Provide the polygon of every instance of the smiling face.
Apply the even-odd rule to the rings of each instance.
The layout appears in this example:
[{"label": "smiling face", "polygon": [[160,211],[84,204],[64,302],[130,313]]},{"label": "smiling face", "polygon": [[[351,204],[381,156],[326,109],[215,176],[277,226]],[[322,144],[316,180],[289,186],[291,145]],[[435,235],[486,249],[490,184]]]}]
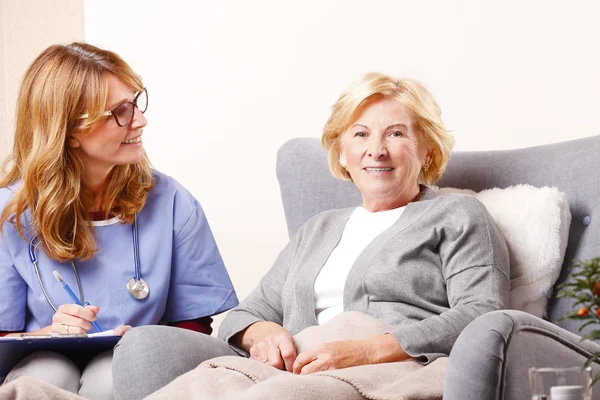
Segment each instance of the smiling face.
[{"label": "smiling face", "polygon": [[372,212],[388,210],[406,205],[419,194],[418,177],[423,165],[430,162],[430,156],[420,133],[415,126],[409,111],[403,104],[392,98],[383,98],[369,102],[364,106],[360,115],[340,137],[340,164],[345,167],[362,196],[364,208]]},{"label": "smiling face", "polygon": [[[106,116],[95,123],[89,131],[82,133],[77,133],[69,138],[69,145],[74,148],[83,163],[84,169],[84,181],[89,181],[92,186],[106,177],[115,165],[134,164],[142,160],[144,153],[142,145],[141,136],[147,121],[143,114],[136,108],[134,112],[134,117],[131,123],[124,127],[119,126],[113,116]],[[134,90],[126,85],[113,75],[107,75],[107,89],[108,87],[106,110],[110,110],[127,101],[133,101],[136,94]]]}]

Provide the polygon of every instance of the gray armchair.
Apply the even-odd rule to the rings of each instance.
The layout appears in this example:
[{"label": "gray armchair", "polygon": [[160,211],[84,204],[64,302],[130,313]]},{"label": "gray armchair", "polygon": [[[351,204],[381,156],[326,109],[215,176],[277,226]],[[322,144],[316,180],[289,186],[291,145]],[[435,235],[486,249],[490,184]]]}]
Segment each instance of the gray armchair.
[{"label": "gray armchair", "polygon": [[[470,324],[459,337],[450,355],[444,400],[531,399],[527,371],[529,367],[555,366],[581,366],[591,353],[600,351],[600,345],[589,341],[582,342],[577,334],[578,323],[570,320],[557,323],[559,318],[572,310],[572,303],[567,299],[556,299],[555,294],[549,303],[548,321],[514,310],[498,311],[481,316]],[[477,191],[494,187],[506,187],[524,182],[538,187],[555,186],[565,193],[570,205],[572,220],[565,260],[559,282],[564,282],[568,276],[567,268],[573,259],[586,259],[600,256],[600,225],[594,219],[600,217],[600,136],[517,150],[474,152],[455,152],[442,178],[437,184],[442,187],[468,188]],[[278,150],[277,171],[288,229],[290,236],[312,216],[325,210],[359,205],[361,201],[359,193],[351,183],[335,180],[328,171],[326,157],[317,138],[301,138],[288,141]],[[595,389],[594,399],[600,399],[600,389]],[[600,363],[593,366],[595,374],[600,368]]]}]

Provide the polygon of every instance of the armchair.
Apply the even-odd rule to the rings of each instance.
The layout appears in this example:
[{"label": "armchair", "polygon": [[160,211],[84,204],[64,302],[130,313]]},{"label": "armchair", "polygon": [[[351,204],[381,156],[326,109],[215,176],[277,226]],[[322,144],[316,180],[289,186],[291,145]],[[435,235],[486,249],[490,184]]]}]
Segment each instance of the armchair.
[{"label": "armchair", "polygon": [[[547,366],[557,367],[582,365],[591,353],[600,351],[600,344],[581,340],[577,334],[578,322],[570,320],[557,322],[560,317],[573,310],[570,299],[557,299],[555,292],[549,304],[547,321],[515,310],[503,310],[483,315],[471,323],[458,338],[450,355],[443,399],[450,400],[530,399],[527,368]],[[597,174],[600,169],[600,136],[566,142],[513,150],[472,152],[455,152],[444,174],[438,183],[439,186],[471,189],[475,191],[524,183],[539,187],[556,186],[565,194],[570,206],[572,218],[564,263],[558,284],[568,279],[568,267],[574,258],[585,259],[600,256],[600,225],[594,221],[600,217],[600,181]],[[351,183],[338,181],[328,172],[326,156],[316,138],[300,138],[288,141],[279,150],[277,160],[277,172],[288,230],[290,236],[313,215],[329,209],[356,206],[362,202],[359,193]],[[600,368],[600,362],[593,365],[594,375]],[[594,399],[600,399],[600,390],[595,390]]]}]

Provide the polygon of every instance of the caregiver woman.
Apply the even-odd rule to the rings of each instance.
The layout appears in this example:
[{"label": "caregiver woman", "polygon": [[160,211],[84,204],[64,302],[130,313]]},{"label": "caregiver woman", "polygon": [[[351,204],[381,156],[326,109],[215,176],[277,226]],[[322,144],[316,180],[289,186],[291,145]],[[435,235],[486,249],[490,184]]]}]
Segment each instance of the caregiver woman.
[{"label": "caregiver woman", "polygon": [[[201,206],[191,194],[171,177],[152,170],[142,144],[149,94],[140,78],[117,54],[83,43],[66,45],[51,46],[40,54],[25,73],[19,95],[13,151],[6,176],[0,180],[0,225],[2,232],[0,243],[0,331],[4,335],[95,332],[91,323],[122,335],[127,327],[163,323],[184,327],[210,334],[211,316],[239,304]],[[33,376],[89,398],[112,399],[111,350],[89,359],[47,351],[34,353],[15,366],[6,378],[6,383],[23,375]],[[52,275],[56,270],[82,301],[93,305],[84,307],[77,305]]]},{"label": "caregiver woman", "polygon": [[[453,140],[442,124],[439,107],[430,93],[416,81],[370,73],[340,96],[324,129],[322,142],[328,153],[330,170],[338,178],[352,181],[362,196],[362,205],[354,208],[326,211],[311,218],[293,237],[259,285],[238,307],[230,311],[218,330],[223,342],[211,337],[175,331],[166,327],[145,327],[132,329],[115,350],[115,387],[120,398],[140,398],[208,358],[220,355],[241,353],[280,369],[300,374],[347,367],[412,359],[427,363],[449,353],[458,335],[468,323],[483,313],[503,308],[509,303],[509,259],[505,242],[487,210],[472,195],[440,195],[429,187],[440,177],[450,156]],[[297,354],[293,335],[312,325],[323,324],[344,311],[359,311],[381,320],[393,328],[391,333],[364,340],[342,340],[329,342]],[[166,358],[179,365],[176,371],[159,368]],[[182,350],[172,351],[169,342],[180,342]],[[145,363],[136,363],[135,354],[146,354]]]}]

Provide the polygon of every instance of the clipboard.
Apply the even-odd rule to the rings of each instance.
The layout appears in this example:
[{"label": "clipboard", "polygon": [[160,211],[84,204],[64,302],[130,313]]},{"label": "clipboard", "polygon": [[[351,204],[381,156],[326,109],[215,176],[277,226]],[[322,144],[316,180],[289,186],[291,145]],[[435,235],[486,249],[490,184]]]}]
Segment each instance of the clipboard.
[{"label": "clipboard", "polygon": [[122,337],[118,335],[88,336],[87,334],[61,334],[53,333],[49,335],[38,335],[34,336],[22,335],[19,337],[4,337],[0,339],[0,383],[2,383],[12,368],[25,357],[34,352],[42,350],[49,350],[65,355],[74,354],[79,355],[90,354],[98,354],[103,351],[113,348]]}]

